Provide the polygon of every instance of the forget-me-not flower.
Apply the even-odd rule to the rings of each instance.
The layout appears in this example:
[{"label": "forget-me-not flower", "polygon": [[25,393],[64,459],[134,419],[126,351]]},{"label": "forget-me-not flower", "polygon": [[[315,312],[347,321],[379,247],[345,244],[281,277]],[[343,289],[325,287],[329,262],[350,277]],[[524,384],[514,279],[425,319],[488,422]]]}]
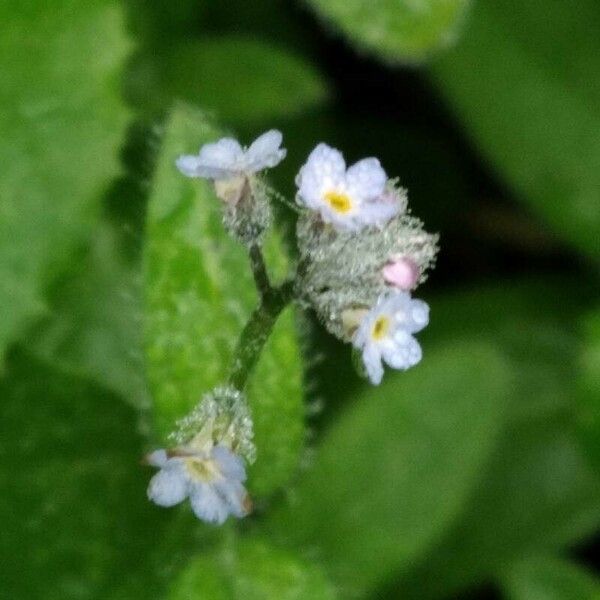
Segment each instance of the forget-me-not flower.
[{"label": "forget-me-not flower", "polygon": [[425,327],[429,319],[429,307],[425,302],[412,298],[408,293],[401,291],[394,291],[380,297],[377,303],[362,319],[353,337],[353,345],[362,352],[362,358],[368,377],[373,384],[379,384],[383,376],[382,360],[394,369],[406,370],[421,361],[422,353],[419,343],[412,335]]},{"label": "forget-me-not flower", "polygon": [[196,447],[192,444],[172,451],[158,450],[150,454],[147,458],[148,463],[161,469],[151,480],[148,487],[148,498],[160,506],[169,507],[178,504],[189,497],[192,509],[198,518],[209,523],[221,524],[231,515],[241,518],[250,512],[251,502],[243,483],[247,477],[242,459],[224,445],[217,445],[210,447]]},{"label": "forget-me-not flower", "polygon": [[322,220],[340,230],[357,231],[368,225],[383,225],[398,213],[402,207],[393,195],[386,193],[387,175],[376,158],[364,158],[347,169],[343,155],[337,150],[321,142],[311,153],[296,177],[298,189],[297,199],[298,203],[320,213]]},{"label": "forget-me-not flower", "polygon": [[215,142],[206,144],[201,147],[198,155],[182,155],[177,159],[176,164],[179,170],[188,177],[203,178],[219,181],[259,172],[265,169],[274,167],[286,157],[286,150],[281,148],[282,134],[276,130],[270,130],[260,136],[246,149],[242,148],[239,142],[233,138],[225,137]]}]

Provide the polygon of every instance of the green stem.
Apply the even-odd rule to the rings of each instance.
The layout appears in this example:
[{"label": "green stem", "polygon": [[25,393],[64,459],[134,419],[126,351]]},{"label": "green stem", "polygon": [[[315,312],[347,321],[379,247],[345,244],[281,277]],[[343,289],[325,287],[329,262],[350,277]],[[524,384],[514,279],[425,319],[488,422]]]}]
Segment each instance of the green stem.
[{"label": "green stem", "polygon": [[271,288],[269,293],[254,311],[242,332],[235,351],[228,379],[230,385],[241,391],[244,389],[249,376],[257,362],[268,338],[279,315],[292,298],[293,292],[293,281],[289,281],[277,288]]},{"label": "green stem", "polygon": [[278,287],[273,287],[269,280],[262,254],[258,246],[252,246],[249,251],[253,275],[261,298],[258,307],[254,310],[242,332],[233,357],[228,379],[229,384],[242,392],[252,371],[258,360],[266,342],[280,313],[291,300],[293,296],[295,280],[289,280]]},{"label": "green stem", "polygon": [[273,289],[270,282],[265,263],[260,247],[257,245],[252,245],[249,249],[250,264],[255,282],[261,301],[270,294]]}]

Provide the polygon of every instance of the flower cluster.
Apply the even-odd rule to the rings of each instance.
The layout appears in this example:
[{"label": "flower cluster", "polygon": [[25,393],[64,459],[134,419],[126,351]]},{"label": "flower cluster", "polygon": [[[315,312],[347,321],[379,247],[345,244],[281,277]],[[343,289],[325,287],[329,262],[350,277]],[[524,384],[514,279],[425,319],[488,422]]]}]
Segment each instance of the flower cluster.
[{"label": "flower cluster", "polygon": [[[291,290],[300,304],[315,311],[327,329],[360,353],[364,371],[373,384],[381,383],[385,364],[394,369],[405,370],[421,361],[422,350],[414,335],[429,323],[428,304],[411,297],[412,291],[425,280],[438,252],[438,236],[426,233],[420,220],[409,214],[406,190],[389,178],[377,158],[365,158],[348,167],[341,152],[323,143],[316,145],[296,177],[297,191],[295,204],[288,203],[299,212],[296,231],[299,260],[295,279],[276,289],[270,285],[259,246],[271,219],[270,201],[282,198],[270,189],[260,172],[277,165],[286,155],[280,131],[271,130],[258,137],[247,149],[229,137],[204,145],[197,155],[180,156],[176,165],[185,176],[210,180],[223,206],[223,222],[230,233],[249,247],[251,263],[264,303],[256,310],[258,326],[273,319],[262,319],[260,309],[273,310],[272,302],[289,301]],[[205,395],[197,407],[178,423],[171,450],[160,449],[148,455],[148,462],[161,470],[151,479],[147,496],[160,506],[172,506],[189,497],[194,513],[205,522],[222,523],[230,514],[240,518],[248,514],[252,505],[245,488],[245,463],[254,461],[253,424],[242,391],[228,385]],[[256,330],[256,340],[244,340],[242,356],[253,353],[252,364],[269,332]],[[247,375],[241,378],[230,376],[230,382],[243,389]],[[238,357],[234,361],[234,373],[245,362]]]},{"label": "flower cluster", "polygon": [[[420,347],[412,335],[427,324],[425,304],[410,298],[410,293],[425,280],[438,252],[438,237],[424,231],[422,222],[408,213],[407,191],[389,178],[377,158],[365,158],[348,167],[341,152],[321,142],[310,154],[296,177],[298,191],[296,201],[303,210],[297,222],[297,240],[301,266],[297,284],[299,299],[315,310],[329,331],[362,351],[364,365],[371,381],[378,384],[382,378],[381,357],[391,368],[406,369],[417,363],[421,356]],[[260,171],[276,166],[285,156],[280,132],[272,130],[260,136],[245,151],[235,139],[227,138],[203,146],[197,156],[182,156],[176,164],[185,175],[213,179],[217,194],[227,205],[225,222],[236,236],[251,244],[265,225],[264,208],[268,203],[267,187],[256,183],[255,175]],[[373,327],[368,331],[368,323],[377,324],[385,311],[390,311],[389,327]],[[421,316],[415,321],[410,315],[416,310]]]},{"label": "flower cluster", "polygon": [[405,370],[421,360],[421,348],[413,335],[428,323],[428,306],[421,301],[412,299],[409,293],[425,280],[437,254],[437,236],[425,232],[421,221],[409,214],[406,191],[388,177],[376,158],[366,158],[347,168],[341,152],[320,143],[310,155],[297,176],[297,203],[310,209],[298,219],[297,236],[301,267],[301,278],[298,288],[304,303],[314,308],[328,330],[361,351],[366,372],[372,383],[379,384],[383,376],[382,359],[392,368]]}]

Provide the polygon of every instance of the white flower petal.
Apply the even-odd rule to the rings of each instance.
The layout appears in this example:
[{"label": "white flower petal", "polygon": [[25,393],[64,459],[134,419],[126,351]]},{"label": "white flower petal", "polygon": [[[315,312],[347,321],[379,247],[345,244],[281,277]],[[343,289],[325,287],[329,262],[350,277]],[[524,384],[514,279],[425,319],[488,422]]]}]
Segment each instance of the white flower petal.
[{"label": "white flower petal", "polygon": [[376,199],[383,194],[387,180],[387,175],[376,158],[367,158],[357,162],[346,171],[346,182],[348,191],[350,195],[363,201],[368,201]]},{"label": "white flower petal", "polygon": [[233,138],[221,138],[216,142],[203,145],[200,149],[198,157],[200,162],[207,167],[225,169],[233,169],[239,166],[243,160],[244,152],[238,141]]},{"label": "white flower petal", "polygon": [[199,173],[200,164],[197,156],[187,155],[181,155],[176,161],[176,165],[181,173],[188,177],[202,177]]},{"label": "white flower petal", "polygon": [[266,168],[271,168],[275,166],[285,158],[286,154],[286,149],[280,148],[282,141],[282,134],[277,130],[270,130],[257,138],[250,146],[245,154],[245,166],[247,171],[252,172],[257,172]]},{"label": "white flower petal", "polygon": [[319,209],[323,204],[323,193],[330,189],[340,188],[344,185],[345,177],[345,162],[341,153],[321,142],[310,154],[307,161],[298,174],[296,181],[299,191],[300,200],[310,208]]},{"label": "white flower petal", "polygon": [[149,453],[146,457],[146,461],[149,465],[157,467],[163,467],[167,464],[168,458],[166,451],[164,449],[160,449]]},{"label": "white flower petal", "polygon": [[385,306],[385,310],[391,313],[399,311],[406,311],[409,307],[412,298],[408,292],[400,290],[395,290],[389,292],[386,296],[382,306]]},{"label": "white flower petal", "polygon": [[392,341],[393,346],[405,346],[409,344],[411,339],[413,339],[410,333],[404,329],[397,329],[394,333]]},{"label": "white flower petal", "polygon": [[213,457],[217,463],[224,478],[231,480],[236,480],[242,482],[246,480],[246,475],[243,460],[224,446],[220,445],[214,448],[212,452]]},{"label": "white flower petal", "polygon": [[377,199],[373,201],[363,203],[360,207],[359,215],[357,217],[361,224],[367,226],[373,225],[381,227],[398,214],[402,208],[399,203],[395,201],[391,201],[387,199]]},{"label": "white flower petal", "polygon": [[366,345],[362,355],[365,368],[370,381],[375,385],[377,385],[381,382],[384,372],[381,360],[381,354],[376,345],[372,344]]},{"label": "white flower petal", "polygon": [[281,145],[283,137],[280,131],[274,129],[266,132],[257,137],[247,150],[246,154],[254,157],[269,154],[279,149]]},{"label": "white flower petal", "polygon": [[197,177],[208,179],[216,181],[225,180],[229,180],[234,178],[238,176],[241,171],[232,169],[230,170],[203,166],[199,166],[197,170],[198,174]]},{"label": "white flower petal", "polygon": [[385,347],[382,352],[385,362],[391,367],[395,369],[405,370],[417,364],[421,360],[422,356],[421,346],[415,338],[407,334],[407,336],[400,339],[400,335],[395,338],[396,344]]},{"label": "white flower petal", "polygon": [[190,491],[190,500],[192,508],[197,517],[202,520],[210,523],[221,524],[225,521],[229,513],[228,507],[225,501],[217,492],[212,485],[201,482],[196,482],[192,487]]},{"label": "white flower petal", "polygon": [[217,492],[221,497],[225,503],[230,513],[239,518],[246,517],[249,511],[250,503],[247,491],[239,481],[231,480],[223,480],[214,484]]},{"label": "white flower petal", "polygon": [[207,144],[201,147],[198,156],[195,157],[187,155],[181,156],[176,163],[181,172],[190,177],[199,177],[211,179],[226,179],[234,176],[243,170],[244,162],[244,153],[239,143],[234,138],[222,138],[216,142]]},{"label": "white flower petal", "polygon": [[394,316],[394,322],[396,326],[411,331],[412,324],[411,306],[412,300],[410,295],[407,291],[395,289],[389,292],[386,298],[385,305],[385,311]]},{"label": "white flower petal", "polygon": [[158,505],[166,507],[174,506],[184,500],[187,495],[187,478],[181,465],[169,465],[154,475],[149,484],[147,492],[148,498]]},{"label": "white flower petal", "polygon": [[410,333],[415,333],[423,329],[429,323],[429,307],[425,302],[415,299],[411,299],[409,295],[405,292],[398,292],[397,297],[395,298],[393,307],[396,325]]},{"label": "white flower petal", "polygon": [[352,341],[354,346],[359,349],[363,349],[369,340],[371,330],[374,322],[375,312],[375,308],[368,313],[362,319],[355,333]]},{"label": "white flower petal", "polygon": [[319,143],[308,157],[306,165],[309,166],[324,177],[328,177],[339,180],[345,176],[346,164],[342,154],[339,150],[331,147],[324,143]]},{"label": "white flower petal", "polygon": [[411,334],[419,331],[426,327],[429,321],[429,306],[423,301],[417,299],[411,300],[410,313],[410,320],[412,325],[411,330]]}]

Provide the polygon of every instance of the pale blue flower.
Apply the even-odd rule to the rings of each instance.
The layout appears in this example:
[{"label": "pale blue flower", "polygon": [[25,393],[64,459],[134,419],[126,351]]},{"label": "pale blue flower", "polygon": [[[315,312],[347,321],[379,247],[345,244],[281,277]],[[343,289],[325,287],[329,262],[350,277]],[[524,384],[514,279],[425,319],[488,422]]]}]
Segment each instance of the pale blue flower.
[{"label": "pale blue flower", "polygon": [[151,480],[148,489],[148,498],[160,506],[170,507],[180,503],[189,497],[192,509],[198,518],[209,523],[221,524],[231,515],[240,518],[246,516],[251,508],[251,503],[243,483],[247,477],[242,459],[223,445],[217,445],[208,449],[191,446],[183,447],[172,451],[158,450],[150,454],[147,458],[150,464],[161,469]]},{"label": "pale blue flower", "polygon": [[364,365],[371,383],[378,385],[381,381],[384,374],[382,360],[394,369],[405,370],[417,364],[422,359],[422,351],[418,341],[411,335],[421,330],[429,323],[429,307],[425,302],[411,298],[410,294],[402,291],[393,291],[380,297],[377,303],[362,319],[353,339],[353,345],[361,351]]},{"label": "pale blue flower", "polygon": [[377,158],[366,158],[347,168],[342,153],[321,142],[311,153],[296,177],[298,189],[297,202],[302,205],[319,212],[323,221],[332,225],[338,230],[357,231],[366,226],[373,225],[381,226],[399,213],[402,207],[397,198],[386,190],[387,176]]},{"label": "pale blue flower", "polygon": [[275,166],[285,158],[286,150],[280,147],[282,142],[282,133],[276,130],[270,130],[260,136],[246,149],[242,148],[239,142],[232,138],[225,137],[213,143],[206,144],[201,147],[198,155],[182,155],[177,159],[176,164],[179,170],[188,177],[203,178],[214,180],[225,180],[261,171]]}]

